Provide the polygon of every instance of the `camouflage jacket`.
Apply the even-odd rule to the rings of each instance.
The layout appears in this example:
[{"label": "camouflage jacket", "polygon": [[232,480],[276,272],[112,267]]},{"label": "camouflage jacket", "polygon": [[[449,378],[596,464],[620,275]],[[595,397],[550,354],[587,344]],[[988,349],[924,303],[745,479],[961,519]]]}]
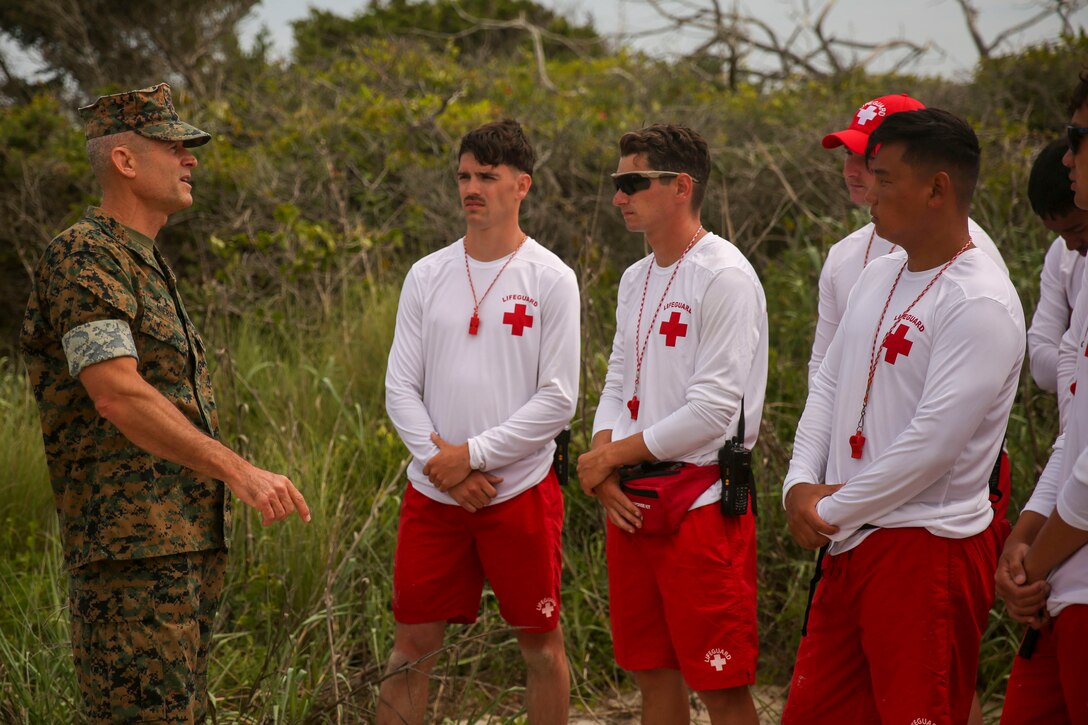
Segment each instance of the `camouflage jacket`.
[{"label": "camouflage jacket", "polygon": [[204,344],[180,300],[174,274],[150,241],[132,234],[100,209],[90,208],[81,220],[51,241],[37,267],[21,333],[21,346],[39,409],[48,465],[60,524],[66,564],[70,569],[101,559],[132,559],[224,547],[229,539],[231,498],[223,483],[150,454],[132,444],[113,424],[100,416],[77,376],[85,366],[124,355],[136,357],[138,370],[144,379],[176,406],[198,429],[218,438],[218,424]]}]

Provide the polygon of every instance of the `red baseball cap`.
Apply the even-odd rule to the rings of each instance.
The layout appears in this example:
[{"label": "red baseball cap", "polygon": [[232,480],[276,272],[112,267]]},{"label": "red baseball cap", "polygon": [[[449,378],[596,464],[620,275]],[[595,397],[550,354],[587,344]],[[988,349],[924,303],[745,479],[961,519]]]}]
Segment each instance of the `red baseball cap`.
[{"label": "red baseball cap", "polygon": [[864,155],[869,136],[883,121],[888,115],[904,111],[916,110],[925,108],[924,104],[906,94],[882,96],[863,104],[855,113],[848,129],[826,135],[822,140],[822,146],[829,149],[844,145],[854,153]]}]

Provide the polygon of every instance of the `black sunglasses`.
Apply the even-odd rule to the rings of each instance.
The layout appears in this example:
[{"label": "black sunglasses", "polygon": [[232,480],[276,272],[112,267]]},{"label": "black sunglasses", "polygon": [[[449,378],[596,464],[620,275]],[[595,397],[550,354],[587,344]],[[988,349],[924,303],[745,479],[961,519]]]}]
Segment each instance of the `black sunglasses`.
[{"label": "black sunglasses", "polygon": [[615,189],[629,196],[635,193],[649,188],[652,180],[664,177],[674,177],[679,176],[681,172],[650,170],[629,172],[618,174],[612,174],[612,178]]},{"label": "black sunglasses", "polygon": [[1088,135],[1088,127],[1079,127],[1067,124],[1066,128],[1069,147],[1073,154],[1077,154],[1081,143],[1085,135]]}]

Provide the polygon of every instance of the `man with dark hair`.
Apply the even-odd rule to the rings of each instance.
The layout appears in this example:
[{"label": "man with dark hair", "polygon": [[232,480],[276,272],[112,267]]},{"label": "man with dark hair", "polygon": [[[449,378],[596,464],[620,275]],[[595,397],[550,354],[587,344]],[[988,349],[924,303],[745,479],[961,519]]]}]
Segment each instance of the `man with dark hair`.
[{"label": "man with dark hair", "polygon": [[495,592],[502,617],[514,628],[528,671],[526,697],[530,723],[566,723],[569,705],[569,673],[559,621],[563,500],[553,468],[554,439],[572,416],[577,396],[579,352],[579,297],[574,271],[520,229],[519,207],[531,188],[534,153],[518,123],[508,120],[484,125],[463,137],[458,154],[457,181],[467,231],[463,238],[415,263],[404,281],[386,377],[386,403],[389,416],[412,456],[400,519],[394,565],[393,606],[396,627],[388,674],[381,685],[378,723],[423,723],[430,675],[447,623],[475,622],[485,579]]},{"label": "man with dark hair", "polygon": [[[705,197],[707,180],[711,170],[709,151],[704,140],[688,127],[671,125],[657,125],[649,128],[625,133],[620,140],[620,151],[623,156],[643,155],[651,168],[672,172],[684,172],[703,182],[696,182],[692,188],[690,197],[691,211],[698,213]],[[659,178],[659,183],[669,186],[674,176],[664,175]]]},{"label": "man with dark hair", "polygon": [[1027,336],[1031,373],[1038,387],[1050,392],[1056,392],[1063,420],[1069,398],[1068,381],[1061,387],[1058,383],[1058,356],[1061,338],[1069,327],[1071,313],[1082,285],[1085,272],[1084,258],[1088,250],[1088,211],[1078,209],[1074,203],[1074,195],[1068,181],[1068,170],[1061,161],[1069,147],[1068,141],[1063,139],[1051,143],[1040,152],[1033,165],[1028,184],[1028,196],[1033,210],[1049,230],[1059,235],[1052,243],[1046,255],[1040,279],[1040,297]]},{"label": "man with dark hair", "polygon": [[719,468],[719,452],[754,446],[759,427],[768,366],[768,328],[765,297],[755,270],[733,244],[702,229],[699,202],[705,193],[711,164],[706,142],[689,127],[656,125],[622,136],[613,200],[630,231],[642,232],[653,253],[627,268],[620,282],[616,314],[617,326],[604,389],[596,412],[591,450],[579,458],[578,473],[583,491],[598,498],[607,513],[607,548],[611,621],[616,661],[633,673],[642,695],[642,722],[648,725],[682,723],[689,720],[688,689],[694,690],[708,708],[712,724],[755,724],[759,721],[748,688],[754,681],[757,656],[755,526],[747,489],[723,488],[730,465]]},{"label": "man with dark hair", "polygon": [[[862,272],[871,260],[899,249],[898,245],[878,235],[871,220],[830,247],[820,274],[818,314],[808,369],[808,377],[810,385],[840,324],[850,292]],[[864,156],[870,135],[888,118],[897,113],[925,108],[923,103],[906,94],[892,94],[873,99],[858,107],[847,129],[824,135],[821,143],[824,148],[833,149],[841,146],[844,152],[842,174],[851,202],[863,207],[868,190],[876,182]],[[998,474],[990,496],[997,513],[993,525],[1003,533],[1009,529],[1006,515],[1011,487],[1011,468],[1004,450],[995,466]],[[1007,275],[1008,271],[1000,252],[985,230],[969,216],[968,229],[974,244],[989,255]],[[973,725],[982,723],[981,710],[976,697],[969,722]]]},{"label": "man with dark hair", "polygon": [[980,145],[967,123],[943,110],[924,109],[893,114],[870,136],[866,154],[876,181],[867,194],[876,233],[903,249],[871,261],[857,282],[839,328],[814,379],[798,429],[783,496],[792,535],[805,548],[829,547],[816,566],[821,575],[797,658],[783,723],[898,722],[966,722],[973,697],[980,641],[992,602],[998,538],[988,497],[988,480],[1002,443],[1024,353],[1024,317],[1013,285],[988,256],[972,245],[967,215],[978,173]]},{"label": "man with dark hair", "polygon": [[500,121],[487,124],[462,137],[458,153],[459,160],[466,154],[472,154],[479,163],[491,166],[507,165],[531,177],[534,170],[535,160],[535,153],[518,122],[510,118]]},{"label": "man with dark hair", "polygon": [[182,302],[175,276],[154,240],[171,215],[192,206],[196,158],[191,149],[208,142],[212,136],[178,119],[167,84],[106,96],[81,109],[91,166],[102,189],[101,206],[89,208],[78,222],[51,241],[37,267],[21,333],[21,345],[38,405],[68,574],[72,648],[87,720],[93,723],[134,722],[205,722],[207,711],[207,668],[213,625],[224,580],[231,519],[231,492],[261,512],[265,526],[293,514],[311,520],[304,498],[287,477],[257,468],[220,443],[217,414],[204,344]]},{"label": "man with dark hair", "polygon": [[[1063,338],[1060,358],[1072,362],[1071,382],[1074,388],[1063,432],[1055,443],[1053,453],[1007,543],[999,565],[996,584],[1012,617],[1038,630],[1033,642],[1021,649],[1012,667],[1002,718],[1003,724],[1052,723],[1088,723],[1088,700],[1085,696],[1085,684],[1088,680],[1088,659],[1083,655],[1088,642],[1088,530],[1088,398],[1084,391],[1088,390],[1088,298],[1082,293],[1077,299],[1070,327]],[[1067,130],[1068,146],[1063,156],[1077,209],[1088,209],[1088,74],[1082,74],[1070,107],[1072,118]]]},{"label": "man with dark hair", "polygon": [[[818,316],[808,370],[810,384],[840,323],[850,292],[861,273],[871,260],[897,250],[898,245],[877,235],[873,222],[869,222],[830,247],[819,278]],[[897,113],[924,108],[922,103],[906,94],[895,94],[872,99],[857,109],[848,128],[825,135],[820,143],[827,149],[842,147],[844,152],[842,172],[847,191],[853,204],[864,206],[867,192],[875,180],[866,162],[865,151],[870,135],[888,118]],[[968,218],[969,231],[976,246],[984,251],[1007,273],[1007,269],[999,251],[989,236],[974,220]]]}]

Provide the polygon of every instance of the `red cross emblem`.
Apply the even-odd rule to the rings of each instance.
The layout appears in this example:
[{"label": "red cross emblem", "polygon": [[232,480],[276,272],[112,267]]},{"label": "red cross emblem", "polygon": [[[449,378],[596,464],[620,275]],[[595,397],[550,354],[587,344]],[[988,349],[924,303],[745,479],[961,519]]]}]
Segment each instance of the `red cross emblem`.
[{"label": "red cross emblem", "polygon": [[859,109],[856,115],[858,126],[864,126],[869,121],[879,115],[878,107],[868,103],[867,105]]},{"label": "red cross emblem", "polygon": [[522,336],[524,328],[533,326],[533,316],[526,314],[527,308],[525,304],[516,304],[513,312],[506,312],[503,317],[503,324],[507,324],[511,325],[511,334],[517,336]]},{"label": "red cross emblem", "polygon": [[900,324],[894,334],[885,339],[883,346],[886,350],[885,355],[885,361],[894,365],[898,355],[908,356],[913,345],[912,341],[906,339],[906,335],[908,328],[906,324]]},{"label": "red cross emblem", "polygon": [[677,311],[673,311],[669,320],[661,322],[659,333],[666,336],[666,346],[675,347],[677,337],[686,337],[687,324],[680,323],[680,313]]}]

